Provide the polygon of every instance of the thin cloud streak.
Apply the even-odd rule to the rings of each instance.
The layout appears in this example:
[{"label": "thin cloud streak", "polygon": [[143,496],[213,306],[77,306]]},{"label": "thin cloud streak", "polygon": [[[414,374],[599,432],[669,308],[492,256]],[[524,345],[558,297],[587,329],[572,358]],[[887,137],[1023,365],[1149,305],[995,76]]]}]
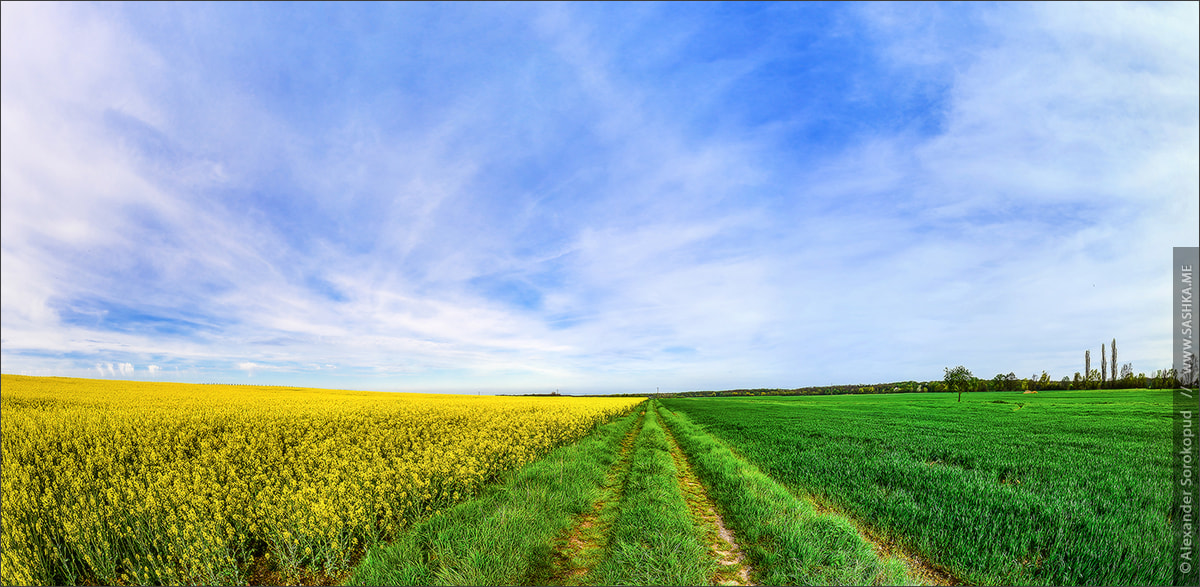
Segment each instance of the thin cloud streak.
[{"label": "thin cloud streak", "polygon": [[[745,8],[734,15],[666,7],[522,6],[509,11],[458,6],[461,25],[437,18],[434,6],[371,7],[370,27],[348,7],[329,7],[331,26],[310,41],[327,55],[314,70],[299,69],[285,53],[263,53],[262,38],[288,39],[293,32],[269,10],[217,7],[5,6],[3,43],[3,372],[256,382],[417,391],[634,391],[801,385],[939,378],[943,366],[965,363],[979,375],[1049,371],[1056,379],[1079,369],[1077,354],[1115,336],[1138,371],[1167,365],[1166,264],[1170,247],[1197,243],[1197,62],[1194,6],[925,6],[902,14],[887,6]],[[772,30],[718,39],[713,22],[732,17],[752,26],[800,16],[830,21],[828,32]],[[162,32],[174,30],[188,43],[166,44]],[[747,100],[750,86],[776,99]],[[717,44],[727,58],[700,59]],[[821,95],[802,102],[805,83]]]}]

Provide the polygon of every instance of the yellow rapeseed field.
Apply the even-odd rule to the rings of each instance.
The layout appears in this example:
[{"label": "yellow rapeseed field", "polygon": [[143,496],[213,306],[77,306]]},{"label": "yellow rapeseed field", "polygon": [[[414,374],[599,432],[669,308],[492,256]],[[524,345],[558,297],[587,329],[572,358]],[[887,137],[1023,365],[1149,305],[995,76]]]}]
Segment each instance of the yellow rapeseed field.
[{"label": "yellow rapeseed field", "polygon": [[2,465],[0,580],[5,584],[79,583],[119,584],[246,583],[248,560],[269,560],[284,573],[304,570],[340,574],[367,545],[391,539],[410,523],[473,494],[494,477],[577,439],[642,400],[623,398],[535,398],[400,394],[269,387],[200,385],[3,376],[0,390]]}]

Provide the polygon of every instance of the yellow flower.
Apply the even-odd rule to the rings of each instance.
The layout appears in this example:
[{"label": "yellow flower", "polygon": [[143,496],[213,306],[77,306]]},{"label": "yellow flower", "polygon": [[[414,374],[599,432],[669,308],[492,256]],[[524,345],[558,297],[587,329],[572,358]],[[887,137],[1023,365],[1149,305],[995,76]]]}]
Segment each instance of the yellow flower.
[{"label": "yellow flower", "polygon": [[[596,424],[630,411],[640,398],[528,398],[398,394],[243,386],[221,386],[47,378],[1,375],[4,392],[3,479],[4,583],[38,583],[28,572],[40,558],[32,546],[65,539],[99,566],[111,564],[124,572],[121,582],[146,583],[177,576],[169,582],[205,582],[202,575],[248,543],[266,542],[290,565],[303,538],[306,557],[315,549],[331,559],[344,560],[361,545],[370,546],[378,527],[390,536],[446,504],[477,493],[483,481],[585,435]],[[105,545],[107,528],[123,528],[130,538],[134,536],[130,515],[152,535],[166,536],[153,558],[109,544],[96,553],[88,544]]]}]

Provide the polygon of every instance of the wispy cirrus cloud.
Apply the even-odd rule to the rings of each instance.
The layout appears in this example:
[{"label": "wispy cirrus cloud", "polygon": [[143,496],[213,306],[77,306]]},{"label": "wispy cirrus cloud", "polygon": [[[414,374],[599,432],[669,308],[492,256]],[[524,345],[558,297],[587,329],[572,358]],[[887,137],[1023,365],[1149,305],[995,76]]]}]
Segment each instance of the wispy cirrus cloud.
[{"label": "wispy cirrus cloud", "polygon": [[1048,369],[1056,378],[1076,370],[1080,351],[1115,336],[1141,371],[1166,366],[1165,262],[1171,248],[1197,241],[1197,67],[1194,5],[937,5],[553,6],[331,5],[284,12],[258,5],[5,5],[3,22],[3,356],[5,372],[260,381],[379,389],[612,391],[770,386],[938,378],[944,365],[964,363],[980,374]]}]

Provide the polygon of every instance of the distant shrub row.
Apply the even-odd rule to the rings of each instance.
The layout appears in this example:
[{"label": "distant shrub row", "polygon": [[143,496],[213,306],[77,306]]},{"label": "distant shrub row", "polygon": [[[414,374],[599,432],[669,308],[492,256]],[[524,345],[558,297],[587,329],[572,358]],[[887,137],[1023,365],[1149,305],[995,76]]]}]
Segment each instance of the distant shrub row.
[{"label": "distant shrub row", "polygon": [[[1065,377],[1060,380],[1053,380],[1044,371],[1040,377],[1019,378],[1013,374],[998,374],[991,379],[974,379],[971,391],[978,392],[1003,391],[1034,391],[1080,389],[1165,389],[1175,387],[1174,370],[1159,370],[1152,377],[1141,373],[1136,375],[1130,374],[1118,380],[1100,381],[1096,379],[1084,379],[1078,372],[1074,379]],[[859,384],[803,387],[791,389],[740,389],[716,391],[694,391],[660,394],[661,397],[775,396],[865,394],[910,393],[947,393],[951,391],[944,381],[903,381],[891,383]]]}]

